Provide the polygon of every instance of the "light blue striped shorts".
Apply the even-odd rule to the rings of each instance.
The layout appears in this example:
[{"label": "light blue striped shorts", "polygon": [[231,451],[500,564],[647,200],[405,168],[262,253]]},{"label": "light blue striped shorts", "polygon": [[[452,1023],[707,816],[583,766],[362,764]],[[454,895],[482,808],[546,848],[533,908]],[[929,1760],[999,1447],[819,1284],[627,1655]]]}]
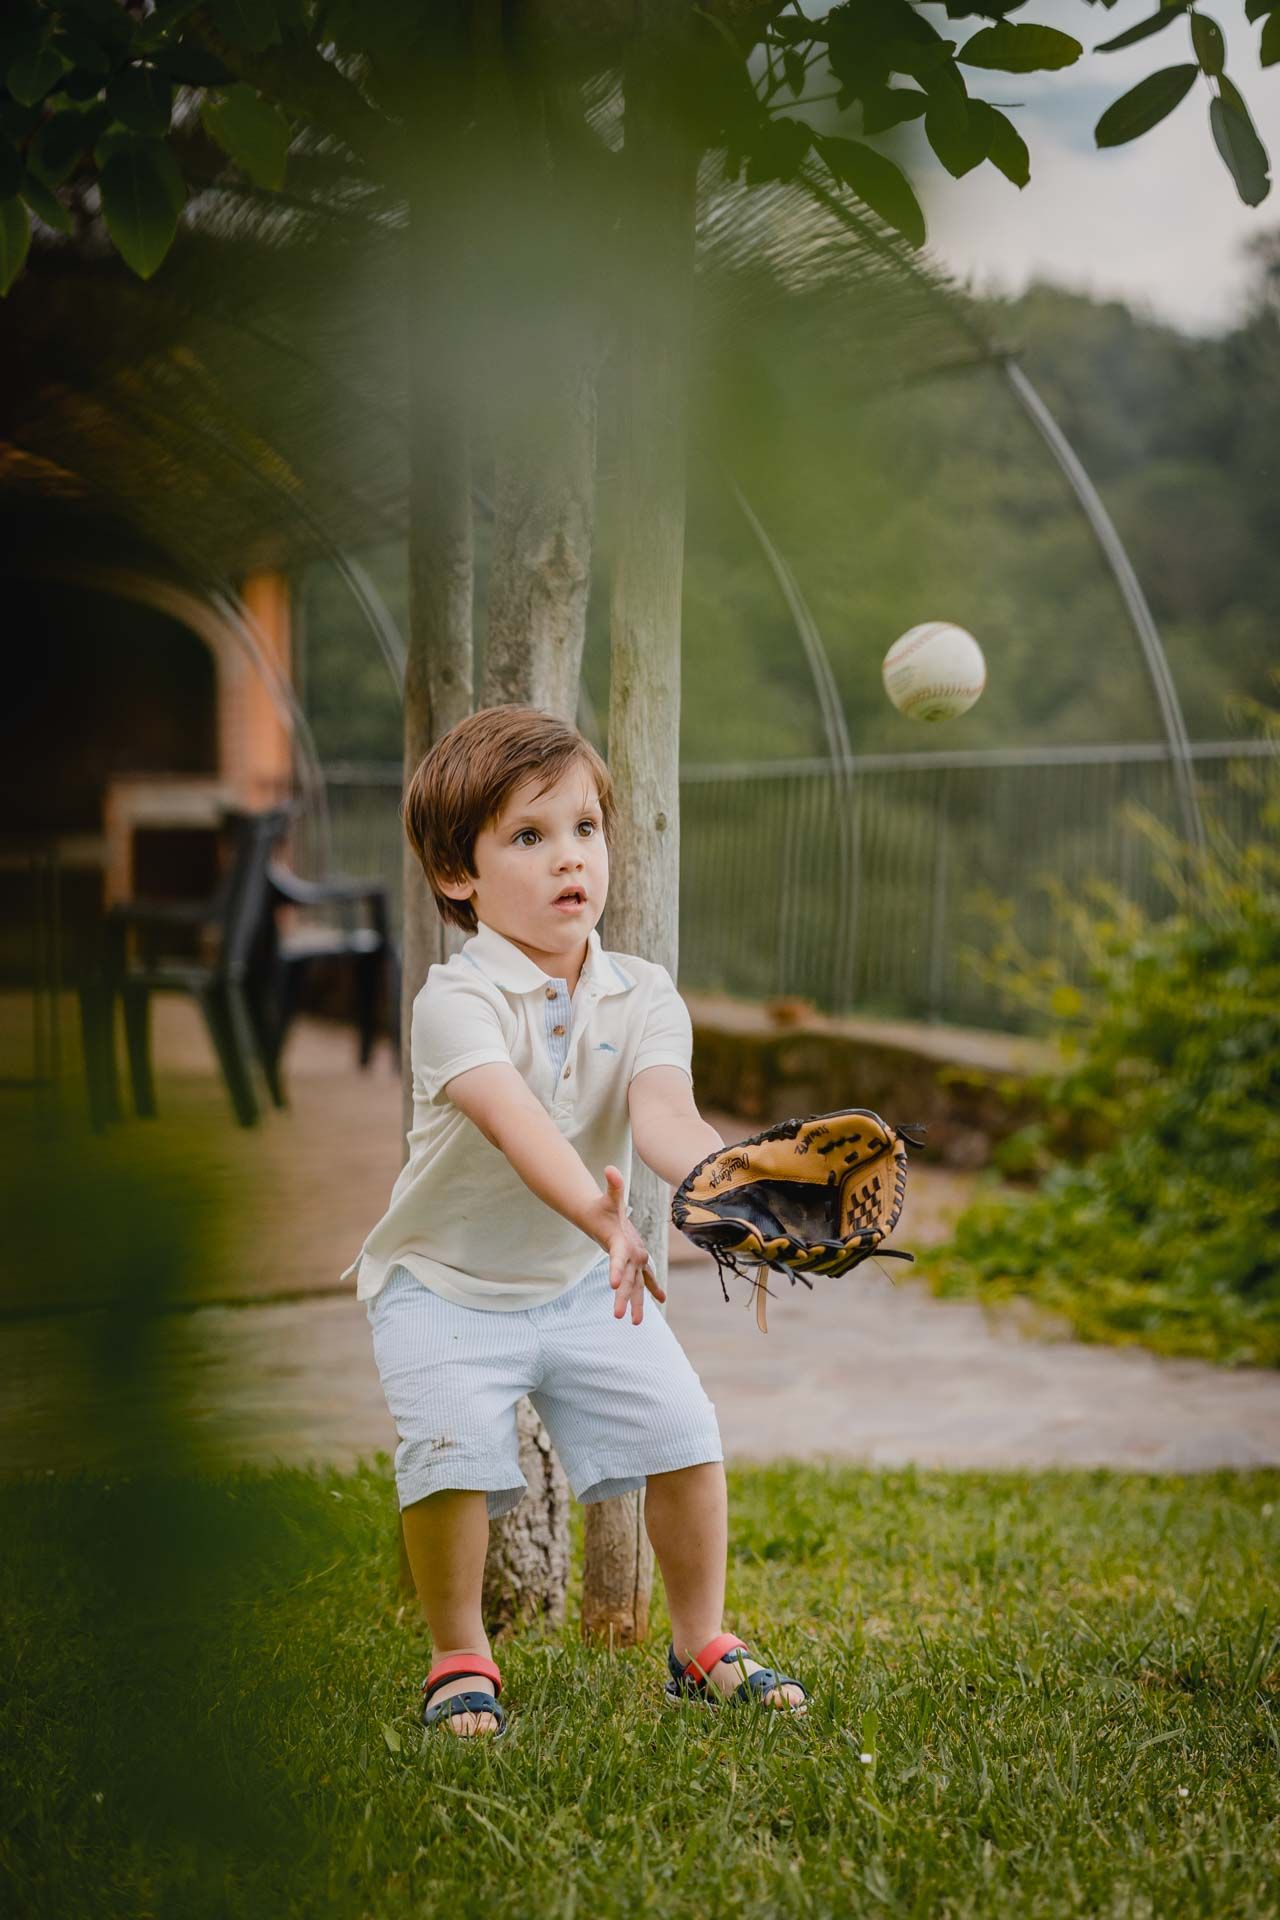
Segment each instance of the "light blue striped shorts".
[{"label": "light blue striped shorts", "polygon": [[607,1254],[555,1300],[534,1308],[497,1312],[460,1306],[433,1292],[403,1267],[395,1266],[368,1308],[375,1358],[386,1399],[399,1436],[394,1465],[401,1508],[444,1489],[484,1490],[491,1519],[515,1508],[529,1488],[519,1465],[516,1406],[526,1394],[544,1423],[575,1497],[585,1505],[642,1488],[648,1475],[724,1458],[715,1410],[682,1346],[648,1294],[640,1324],[615,1317]]}]

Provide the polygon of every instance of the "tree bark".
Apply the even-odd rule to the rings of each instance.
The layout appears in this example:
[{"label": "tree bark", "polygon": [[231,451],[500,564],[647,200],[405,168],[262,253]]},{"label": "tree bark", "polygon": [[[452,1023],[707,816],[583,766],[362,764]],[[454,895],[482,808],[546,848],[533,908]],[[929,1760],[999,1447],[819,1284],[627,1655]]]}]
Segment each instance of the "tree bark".
[{"label": "tree bark", "polygon": [[579,358],[548,371],[543,404],[506,419],[495,454],[493,543],[489,580],[482,704],[521,702],[543,707],[573,722],[577,709],[589,587],[594,516],[594,472],[596,429],[596,378],[593,346],[584,340]]},{"label": "tree bark", "polygon": [[[434,743],[473,708],[473,547],[465,328],[459,325],[460,305],[441,299],[439,288],[466,258],[466,202],[460,190],[460,155],[436,100],[425,118],[433,133],[417,153],[406,243],[406,300],[409,454],[408,568],[409,625],[403,705],[403,764],[406,781]],[[402,1163],[408,1156],[407,1136],[413,1121],[412,1008],[431,964],[445,960],[461,941],[441,920],[420,865],[406,839],[403,846],[402,979],[400,1017],[402,1074]],[[401,1588],[406,1594],[415,1591],[401,1527],[397,1526]]]},{"label": "tree bark", "polygon": [[[639,0],[635,41],[626,62],[624,155],[630,274],[623,291],[619,385],[618,531],[611,603],[610,769],[618,790],[617,848],[611,862],[608,945],[662,962],[676,978],[678,957],[680,652],[685,513],[685,437],[697,155],[675,116],[664,109],[664,74],[680,56],[690,14],[680,0]],[[636,1493],[587,1508],[582,1629],[585,1638],[635,1645],[647,1638],[653,1557],[643,1520],[643,1496]],[[632,1216],[650,1251],[655,1272],[665,1286],[669,1190],[637,1159],[631,1185]]]},{"label": "tree bark", "polygon": [[[485,656],[480,705],[521,702],[575,720],[585,634],[594,516],[597,330],[560,282],[555,290],[557,310],[548,317],[545,276],[547,251],[564,252],[567,235],[557,231],[551,160],[533,86],[502,59],[501,29],[491,11],[485,22],[481,113],[486,116],[486,166],[511,205],[493,227],[503,232],[512,216],[541,241],[531,261],[518,243],[508,247],[515,298],[529,325],[509,346],[501,373],[490,385],[494,518],[487,598]],[[563,1626],[570,1563],[569,1484],[533,1404],[524,1398],[517,1409],[520,1461],[530,1491],[514,1511],[491,1523],[484,1582],[484,1617],[491,1633],[505,1633],[530,1616]]]},{"label": "tree bark", "polygon": [[[409,626],[404,697],[404,771],[407,780],[429,749],[473,707],[473,553],[470,450],[466,406],[465,354],[447,315],[438,315],[431,299],[449,253],[443,244],[439,197],[448,187],[435,181],[412,202],[409,239],[409,414],[410,460],[408,552]],[[441,921],[418,860],[406,840],[403,853],[402,1112],[406,1135],[412,1123],[411,1021],[413,1003],[431,964],[443,960],[462,942]]]}]

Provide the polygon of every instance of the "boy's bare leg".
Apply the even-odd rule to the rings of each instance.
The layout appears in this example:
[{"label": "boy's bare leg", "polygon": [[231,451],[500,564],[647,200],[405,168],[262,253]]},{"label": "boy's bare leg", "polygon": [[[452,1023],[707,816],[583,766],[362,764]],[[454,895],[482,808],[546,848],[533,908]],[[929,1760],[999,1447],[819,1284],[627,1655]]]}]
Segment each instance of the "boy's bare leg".
[{"label": "boy's bare leg", "polygon": [[[686,1663],[722,1630],[728,1538],[726,1479],[723,1462],[710,1462],[647,1477],[644,1507],[646,1527],[662,1572],[676,1655]],[[708,1681],[720,1692],[731,1692],[762,1664],[744,1656],[740,1667],[736,1661],[722,1660],[712,1668]],[[802,1702],[803,1695],[798,1687],[788,1686],[766,1693],[765,1701],[774,1708]]]},{"label": "boy's bare leg", "polygon": [[[481,1597],[489,1534],[486,1494],[482,1491],[445,1490],[405,1507],[401,1513],[406,1549],[416,1588],[433,1642],[433,1664],[456,1653],[479,1653],[491,1658],[481,1614]],[[497,1732],[497,1721],[492,1713],[462,1713],[451,1716],[447,1723],[455,1736]],[[460,1691],[489,1690],[483,1681],[465,1676],[446,1682],[432,1694],[432,1706]]]}]

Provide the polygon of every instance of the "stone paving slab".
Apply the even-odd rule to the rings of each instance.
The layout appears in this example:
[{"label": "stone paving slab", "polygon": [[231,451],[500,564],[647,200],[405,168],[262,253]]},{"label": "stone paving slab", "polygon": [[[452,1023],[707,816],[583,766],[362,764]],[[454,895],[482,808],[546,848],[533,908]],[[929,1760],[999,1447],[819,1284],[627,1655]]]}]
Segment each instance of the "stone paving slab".
[{"label": "stone paving slab", "polygon": [[[873,1276],[800,1297],[786,1291],[770,1305],[770,1333],[761,1336],[745,1294],[725,1305],[711,1265],[685,1263],[671,1272],[669,1316],[717,1409],[728,1460],[787,1458],[955,1468],[1107,1467],[1174,1472],[1280,1464],[1280,1374],[1259,1370],[1227,1372],[1201,1363],[1160,1359],[1141,1350],[1030,1341],[968,1303],[936,1302],[917,1284]],[[137,1369],[95,1371],[92,1348],[107,1316],[97,1313],[40,1320],[7,1329],[0,1364],[0,1455],[6,1475],[40,1470],[134,1472],[156,1464],[351,1463],[395,1446],[373,1365],[364,1308],[347,1297],[322,1297],[283,1304],[204,1308],[156,1318]],[[170,1396],[173,1428],[158,1427],[153,1410],[160,1395]],[[615,1338],[626,1339],[630,1322],[615,1323]]]}]

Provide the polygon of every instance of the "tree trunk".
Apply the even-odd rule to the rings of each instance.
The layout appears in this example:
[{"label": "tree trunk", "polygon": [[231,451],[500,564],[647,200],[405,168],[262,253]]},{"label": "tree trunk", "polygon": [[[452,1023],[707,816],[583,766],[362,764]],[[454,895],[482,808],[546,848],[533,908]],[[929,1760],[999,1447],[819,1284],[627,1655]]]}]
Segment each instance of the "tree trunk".
[{"label": "tree trunk", "polygon": [[[470,459],[463,348],[433,298],[448,251],[441,243],[440,196],[448,191],[447,180],[439,180],[412,202],[409,247],[410,484],[408,546],[409,628],[404,697],[404,768],[406,780],[435,742],[473,709],[473,554]],[[420,865],[406,839],[403,856],[403,952],[401,1009],[403,1122],[406,1134],[412,1122],[411,1023],[413,1003],[431,966],[462,944],[440,919]]]},{"label": "tree trunk", "polygon": [[[409,520],[408,528],[409,628],[403,706],[403,762],[406,781],[434,743],[473,708],[473,549],[465,339],[454,309],[441,302],[442,262],[458,261],[465,245],[465,222],[444,140],[434,150],[422,153],[409,203],[406,322],[408,329]],[[445,960],[461,941],[440,919],[420,865],[406,840],[403,847],[402,978],[400,1017],[402,1074],[402,1161],[407,1158],[407,1135],[413,1120],[411,1037],[413,1004],[432,963]],[[398,1524],[400,1587],[408,1595],[415,1591],[401,1528]]]},{"label": "tree trunk", "polygon": [[500,426],[494,466],[494,530],[489,581],[482,705],[521,702],[545,708],[572,722],[576,718],[589,586],[594,512],[596,380],[594,343],[584,340],[579,353],[549,374],[539,404],[509,416]]},{"label": "tree trunk", "polygon": [[[625,149],[630,276],[624,291],[619,362],[618,532],[611,607],[610,769],[618,790],[617,848],[611,862],[608,945],[661,961],[676,978],[678,957],[680,648],[685,512],[685,434],[697,155],[675,115],[664,109],[664,75],[679,58],[690,18],[682,0],[638,0],[636,38],[627,62]],[[639,1644],[647,1638],[653,1557],[637,1493],[591,1506],[586,1515],[582,1634],[614,1644]],[[665,1285],[669,1190],[637,1159],[630,1188],[633,1220],[649,1248],[658,1280]]]},{"label": "tree trunk", "polygon": [[[482,705],[517,702],[541,707],[574,720],[584,640],[593,522],[596,386],[591,355],[575,364],[545,370],[540,405],[510,409],[496,428],[494,519]],[[527,1398],[517,1408],[521,1466],[531,1489],[517,1509],[491,1524],[485,1575],[485,1619],[503,1628],[536,1614],[554,1625],[563,1625],[570,1559],[568,1483],[539,1416]]]}]

